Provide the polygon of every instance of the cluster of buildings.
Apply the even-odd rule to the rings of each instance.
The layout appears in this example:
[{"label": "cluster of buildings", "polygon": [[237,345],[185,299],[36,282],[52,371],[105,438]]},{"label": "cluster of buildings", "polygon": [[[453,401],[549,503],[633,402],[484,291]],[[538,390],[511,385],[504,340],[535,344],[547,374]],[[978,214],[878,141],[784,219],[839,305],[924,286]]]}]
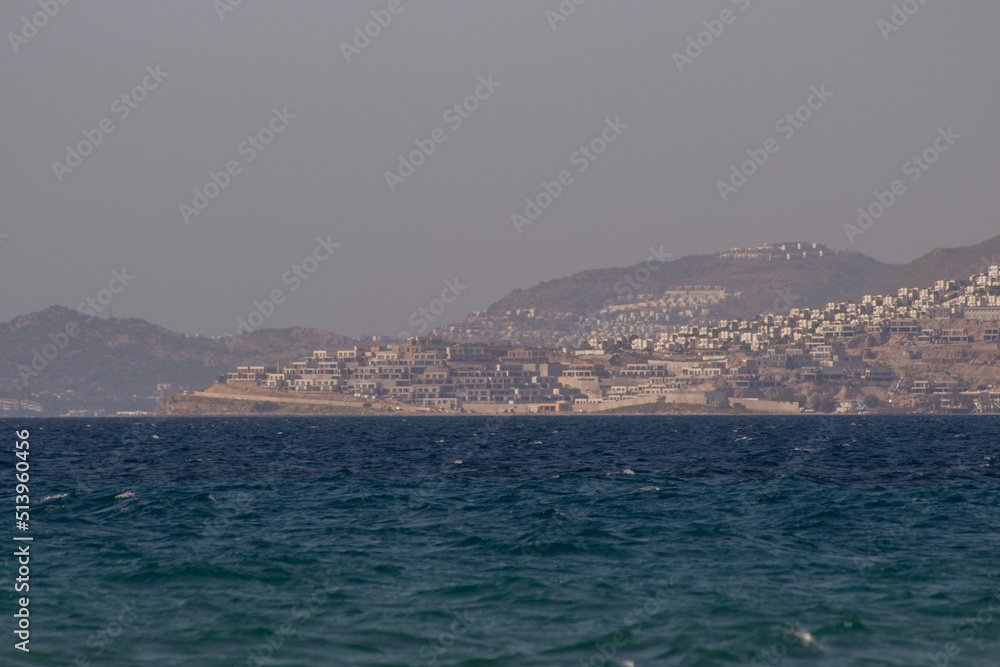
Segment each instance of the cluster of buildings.
[{"label": "cluster of buildings", "polygon": [[372,400],[385,399],[434,411],[500,411],[545,412],[584,411],[663,400],[671,402],[705,404],[726,399],[724,394],[688,390],[692,386],[717,377],[739,378],[739,370],[729,370],[725,357],[678,360],[654,359],[613,368],[602,363],[585,363],[570,350],[561,351],[532,348],[445,343],[441,338],[414,338],[405,344],[358,346],[332,352],[317,349],[310,357],[277,366],[241,366],[218,381],[227,384],[247,383],[257,387],[307,395],[311,393],[343,394]]},{"label": "cluster of buildings", "polygon": [[4,412],[24,414],[31,413],[42,413],[44,409],[42,405],[34,401],[4,398],[0,399],[0,412]]},{"label": "cluster of buildings", "polygon": [[252,382],[261,387],[298,392],[332,392],[373,399],[385,398],[434,410],[457,411],[462,405],[475,404],[532,405],[536,411],[555,411],[565,408],[580,392],[559,383],[565,364],[551,362],[546,350],[482,345],[451,345],[438,338],[414,338],[405,344],[358,346],[332,352],[324,350],[314,351],[311,357],[276,367],[245,366],[219,380],[227,383]]},{"label": "cluster of buildings", "polygon": [[691,285],[667,290],[658,296],[638,295],[619,295],[616,301],[586,316],[567,313],[543,314],[534,309],[519,309],[498,313],[476,312],[460,323],[440,328],[436,332],[450,340],[487,339],[513,341],[517,344],[554,347],[575,346],[582,340],[606,340],[636,335],[645,339],[651,339],[678,328],[678,322],[707,321],[711,310],[731,300],[742,298],[741,292],[730,292],[720,286]]},{"label": "cluster of buildings", "polygon": [[[682,326],[654,337],[617,339],[594,337],[574,349],[446,342],[442,337],[414,338],[403,344],[380,340],[342,350],[316,350],[310,357],[273,366],[243,366],[218,380],[226,384],[248,383],[257,387],[300,394],[323,393],[387,400],[425,410],[486,412],[507,410],[533,412],[587,411],[655,402],[725,405],[730,397],[764,411],[797,411],[798,405],[765,400],[758,390],[781,390],[790,370],[800,382],[853,379],[874,383],[897,382],[898,373],[870,367],[859,354],[849,354],[848,342],[860,334],[905,335],[917,342],[943,345],[975,342],[969,329],[953,325],[963,319],[981,320],[974,329],[987,342],[1000,342],[1000,266],[964,281],[940,281],[931,289],[901,289],[895,296],[865,296],[860,303],[830,303],[821,308],[791,308],[787,313],[759,315],[750,320],[721,321],[709,326]],[[956,388],[943,383],[914,382],[913,394],[953,394]],[[724,289],[708,287],[689,289],[670,298],[725,298]]]},{"label": "cluster of buildings", "polygon": [[824,257],[839,254],[846,251],[831,250],[822,243],[799,242],[791,243],[767,244],[752,247],[733,248],[718,255],[722,259],[745,261],[755,260],[778,261],[788,261],[792,260]]},{"label": "cluster of buildings", "polygon": [[586,323],[588,318],[577,314],[566,312],[542,312],[534,308],[524,308],[495,313],[487,311],[476,311],[457,323],[440,327],[433,333],[449,340],[475,342],[508,341],[515,345],[558,347],[570,338],[565,332],[584,331],[589,333],[590,329]]},{"label": "cluster of buildings", "polygon": [[721,286],[685,286],[665,291],[658,297],[623,296],[618,298],[618,302],[604,307],[593,320],[591,331],[595,337],[611,338],[615,336],[637,334],[643,337],[652,336],[670,326],[672,320],[688,321],[707,317],[711,309],[724,303],[728,300],[741,298],[741,292],[731,293]]},{"label": "cluster of buildings", "polygon": [[983,341],[990,342],[1000,341],[1000,331],[996,325],[1000,318],[1000,266],[992,266],[985,272],[961,281],[938,281],[933,288],[900,288],[896,295],[864,296],[859,303],[829,303],[820,308],[791,308],[787,313],[760,315],[750,320],[720,321],[712,326],[680,326],[676,331],[660,336],[654,344],[654,350],[674,351],[689,350],[721,350],[741,347],[754,352],[763,352],[776,345],[801,343],[808,348],[825,345],[829,340],[842,341],[860,334],[913,334],[918,342],[937,343],[965,343],[974,342],[968,327],[956,327],[953,322],[966,320],[993,322],[983,328]]},{"label": "cluster of buildings", "polygon": [[[502,312],[476,311],[461,322],[436,329],[436,334],[455,341],[511,341],[519,345],[563,347],[577,345],[581,339],[611,339],[636,335],[644,339],[651,339],[677,329],[680,323],[708,323],[714,310],[744,296],[741,292],[732,292],[721,286],[695,285],[678,285],[657,296],[637,295],[635,282],[624,280],[616,288],[616,303],[606,305],[586,315],[576,313],[543,311],[533,308],[515,309]],[[821,243],[795,242],[737,248],[715,255],[718,260],[750,261],[754,260],[781,261],[819,258],[842,254],[848,251],[833,250]]]}]

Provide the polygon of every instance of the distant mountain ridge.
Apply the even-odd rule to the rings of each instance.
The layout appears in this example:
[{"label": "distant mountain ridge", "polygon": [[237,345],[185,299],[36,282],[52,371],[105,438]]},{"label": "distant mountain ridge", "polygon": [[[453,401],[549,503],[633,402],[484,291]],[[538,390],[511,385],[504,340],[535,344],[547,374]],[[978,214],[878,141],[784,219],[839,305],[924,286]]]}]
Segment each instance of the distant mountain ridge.
[{"label": "distant mountain ridge", "polygon": [[56,306],[0,324],[0,397],[40,402],[49,414],[75,410],[149,411],[156,408],[157,384],[170,384],[173,391],[204,389],[212,385],[218,375],[231,371],[239,364],[272,364],[283,358],[293,359],[310,354],[313,349],[335,349],[356,344],[353,340],[339,335],[308,328],[277,329],[257,331],[243,339],[226,340],[178,333],[140,319],[89,319],[76,311]]},{"label": "distant mountain ridge", "polygon": [[[715,314],[724,319],[747,317],[772,309],[777,296],[782,294],[797,307],[824,304],[850,292],[862,289],[874,280],[884,280],[898,270],[899,266],[883,263],[859,253],[854,252],[806,259],[779,260],[723,258],[719,255],[688,256],[664,263],[659,269],[649,272],[649,278],[640,284],[633,280],[635,294],[658,295],[668,290],[692,286],[720,286],[730,293],[740,293],[743,297],[725,303]],[[597,310],[606,302],[626,292],[627,281],[643,265],[585,271],[567,277],[545,282],[531,288],[514,291],[489,307],[487,313],[498,314],[511,310],[532,308],[551,313],[559,312],[583,315]]]},{"label": "distant mountain ridge", "polygon": [[[0,324],[0,398],[40,402],[49,414],[61,414],[68,410],[155,410],[157,385],[171,385],[171,391],[204,389],[212,385],[217,375],[232,371],[238,365],[268,365],[309,355],[312,350],[350,347],[358,342],[337,334],[306,328],[259,330],[244,338],[227,340],[178,333],[140,319],[91,319],[65,307],[53,307]],[[894,294],[900,287],[925,287],[944,279],[962,279],[1000,262],[1000,235],[977,245],[949,249],[937,249],[906,265],[885,264],[855,251],[792,260],[736,259],[723,253],[685,257],[661,263],[584,271],[527,288],[515,290],[489,307],[488,314],[531,309],[552,313],[591,314],[628,290],[640,295],[658,295],[667,290],[695,286],[719,286],[741,298],[728,299],[711,309],[710,317],[720,319],[748,318],[770,310],[820,306],[830,302],[857,300],[864,294]]]},{"label": "distant mountain ridge", "polygon": [[930,286],[939,280],[949,280],[966,279],[971,275],[984,272],[990,265],[1000,265],[1000,235],[976,245],[953,248],[938,248],[908,264],[900,266],[897,270],[880,280],[873,281],[862,290],[846,291],[842,300],[852,299],[856,300],[865,294],[893,294],[899,289],[905,287],[921,287]]},{"label": "distant mountain ridge", "polygon": [[[865,294],[894,294],[899,288],[932,285],[938,280],[966,278],[990,265],[1000,263],[1000,235],[977,245],[950,249],[937,249],[907,264],[897,265],[884,263],[857,252],[843,252],[826,256],[787,260],[731,259],[724,253],[684,257],[664,263],[633,291],[641,295],[658,295],[669,289],[699,285],[721,286],[731,293],[740,292],[743,298],[725,303],[713,314],[725,319],[752,317],[773,308],[777,295],[785,295],[786,307],[815,307],[831,302],[858,300]],[[608,300],[625,293],[626,280],[635,274],[640,265],[583,271],[566,277],[547,281],[526,289],[517,289],[488,307],[487,314],[497,314],[520,309],[534,309],[545,312],[584,315],[598,309]]]}]

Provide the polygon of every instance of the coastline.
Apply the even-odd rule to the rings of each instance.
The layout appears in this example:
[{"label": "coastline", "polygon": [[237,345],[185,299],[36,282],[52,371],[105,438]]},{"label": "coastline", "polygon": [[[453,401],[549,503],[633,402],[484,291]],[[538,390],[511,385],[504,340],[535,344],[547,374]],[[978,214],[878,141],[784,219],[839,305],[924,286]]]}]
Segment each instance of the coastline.
[{"label": "coastline", "polygon": [[[967,413],[941,412],[917,412],[884,410],[844,413],[830,413],[807,411],[797,413],[757,411],[673,403],[658,403],[646,404],[646,409],[629,406],[584,412],[569,412],[533,413],[525,411],[505,412],[484,412],[472,411],[454,412],[421,410],[408,406],[378,407],[374,404],[366,408],[364,402],[353,399],[349,401],[314,399],[285,398],[266,394],[258,395],[237,394],[231,395],[196,392],[189,395],[172,394],[166,398],[164,408],[150,417],[277,417],[353,416],[374,417],[532,417],[645,416],[822,417],[935,416],[971,416]],[[394,407],[411,407],[399,411]],[[986,417],[998,415],[982,414]]]}]

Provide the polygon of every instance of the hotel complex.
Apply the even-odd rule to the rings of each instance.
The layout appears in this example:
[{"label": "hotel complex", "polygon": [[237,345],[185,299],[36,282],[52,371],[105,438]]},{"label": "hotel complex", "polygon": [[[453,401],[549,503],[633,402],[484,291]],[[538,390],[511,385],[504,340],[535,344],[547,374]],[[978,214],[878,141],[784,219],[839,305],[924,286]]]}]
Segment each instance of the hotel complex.
[{"label": "hotel complex", "polygon": [[[477,344],[452,344],[439,337],[414,338],[405,343],[354,345],[350,349],[314,351],[311,357],[275,366],[244,366],[218,379],[221,383],[305,394],[343,394],[439,411],[579,412],[656,402],[725,406],[737,401],[745,408],[777,412],[798,412],[800,403],[767,399],[792,383],[836,381],[901,387],[902,374],[863,351],[893,341],[903,346],[979,344],[989,350],[1000,345],[1000,266],[962,281],[939,281],[932,289],[905,288],[890,296],[865,296],[860,303],[830,303],[821,308],[791,308],[786,314],[762,314],[751,320],[721,321],[710,327],[682,326],[657,338],[591,339],[580,349],[548,349]],[[902,389],[913,395],[941,395],[940,405],[962,405],[954,394],[964,388],[954,381],[917,378]],[[991,403],[1000,398],[985,390],[969,399]]]}]

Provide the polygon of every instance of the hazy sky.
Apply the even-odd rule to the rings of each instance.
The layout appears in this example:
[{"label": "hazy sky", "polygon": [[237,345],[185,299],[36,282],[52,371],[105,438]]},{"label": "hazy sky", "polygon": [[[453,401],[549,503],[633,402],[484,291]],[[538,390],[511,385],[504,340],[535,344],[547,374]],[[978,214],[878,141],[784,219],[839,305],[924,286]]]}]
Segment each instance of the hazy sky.
[{"label": "hazy sky", "polygon": [[[124,267],[112,304],[115,315],[141,317],[177,330],[212,335],[230,332],[276,289],[282,298],[262,326],[312,326],[350,335],[406,331],[408,317],[457,280],[458,294],[437,323],[452,322],[516,289],[585,269],[643,262],[651,245],[678,256],[770,241],[813,240],[895,262],[909,261],[935,247],[973,244],[1000,233],[996,207],[1000,95],[1000,4],[990,0],[827,0],[584,0],[418,0],[381,1],[243,0],[100,1],[8,0],[0,8],[0,192],[4,206],[0,218],[0,322],[59,303],[71,307],[100,293]],[[851,244],[843,226],[877,201],[875,191],[892,206]],[[719,192],[751,150],[764,165],[748,164],[746,184]],[[398,158],[419,149],[435,148],[410,175]],[[557,197],[537,216],[524,198],[548,205],[542,180]],[[905,164],[928,149],[934,164]],[[530,225],[511,221],[515,214],[538,217]],[[340,245],[329,256],[316,239]]]}]

